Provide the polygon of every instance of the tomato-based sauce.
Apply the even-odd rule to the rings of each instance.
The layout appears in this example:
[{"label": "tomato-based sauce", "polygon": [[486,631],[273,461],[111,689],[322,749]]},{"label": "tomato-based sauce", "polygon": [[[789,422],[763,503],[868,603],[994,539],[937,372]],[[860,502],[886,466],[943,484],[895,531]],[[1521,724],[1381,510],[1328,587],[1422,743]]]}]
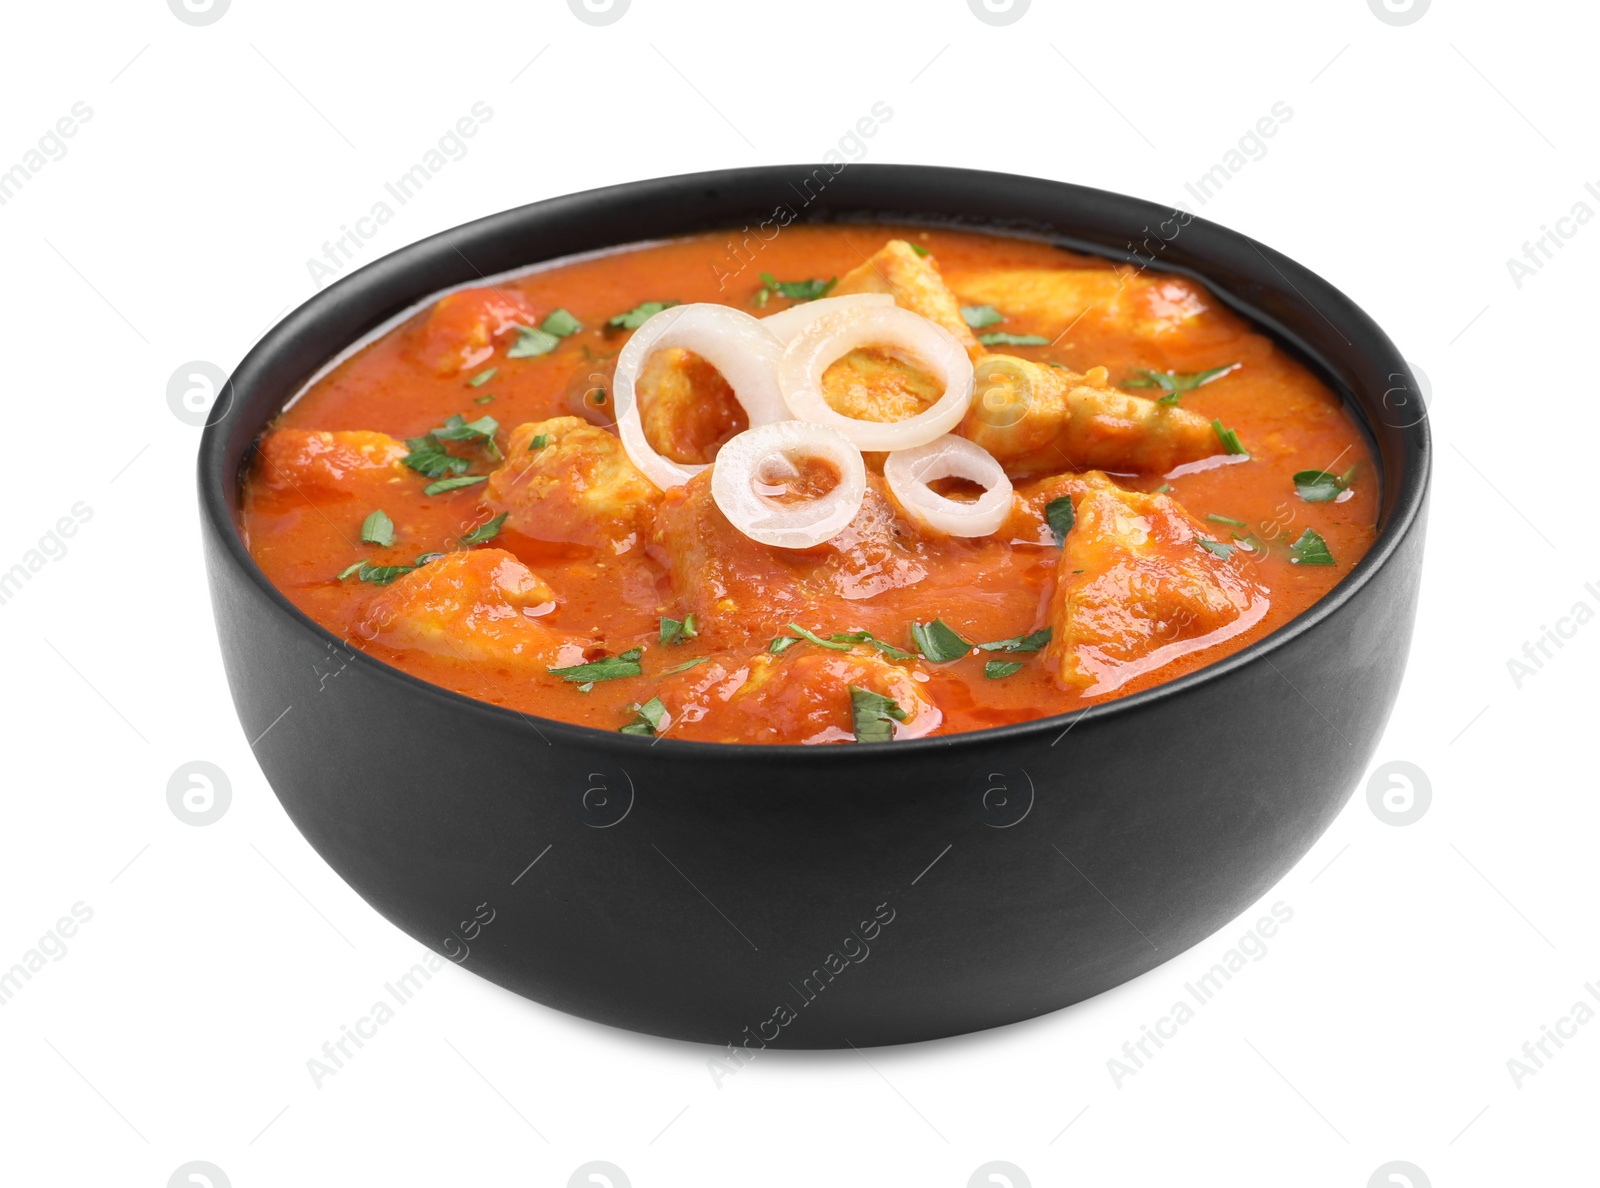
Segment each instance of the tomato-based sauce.
[{"label": "tomato-based sauce", "polygon": [[[1122,269],[1036,241],[913,226],[794,226],[730,254],[728,234],[699,236],[562,263],[446,296],[359,349],[312,384],[264,434],[246,484],[242,527],[264,574],[301,610],[354,647],[437,685],[533,715],[644,735],[750,742],[853,742],[954,733],[1054,715],[1168,681],[1248,645],[1305,611],[1348,572],[1374,541],[1379,477],[1364,435],[1336,396],[1305,367],[1191,281]],[[868,492],[857,519],[828,545],[794,551],[756,543],[725,518],[707,490],[712,471],[666,492],[634,468],[614,436],[614,373],[621,349],[657,303],[720,303],[759,318],[803,303],[833,277],[838,291],[881,291],[946,328],[980,367],[973,403],[959,431],[998,458],[1014,485],[1016,509],[999,532],[948,537],[909,514],[882,479],[884,454],[865,452]],[[658,353],[640,375],[640,411],[654,450],[692,469],[749,426],[724,376],[697,355]],[[941,388],[907,352],[859,348],[828,371],[828,402],[850,416],[895,421],[933,404]],[[784,508],[829,494],[842,479],[831,463],[794,456],[765,463],[754,489]],[[986,386],[984,359],[999,355],[1037,366],[1026,396]],[[929,484],[954,503],[974,506],[985,488],[958,476]]]}]

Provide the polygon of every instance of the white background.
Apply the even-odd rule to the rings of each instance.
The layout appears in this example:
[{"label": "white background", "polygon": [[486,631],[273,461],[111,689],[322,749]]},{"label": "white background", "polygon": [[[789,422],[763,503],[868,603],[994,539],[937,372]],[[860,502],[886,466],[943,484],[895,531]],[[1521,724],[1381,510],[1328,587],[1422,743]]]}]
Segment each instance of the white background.
[{"label": "white background", "polygon": [[[1552,261],[1517,285],[1505,262],[1581,201],[1600,213],[1591,90],[1595,17],[1581,6],[1441,3],[1406,28],[1380,22],[1365,3],[1036,3],[1016,25],[988,27],[961,2],[764,4],[641,1],[609,28],[584,25],[558,0],[439,5],[238,0],[210,27],[182,24],[160,0],[7,7],[0,89],[0,169],[11,167],[80,100],[93,116],[0,210],[9,436],[0,571],[19,561],[78,502],[93,515],[1,610],[9,777],[0,843],[0,969],[19,959],[78,901],[94,915],[0,1012],[0,1182],[162,1186],[187,1161],[213,1162],[234,1185],[562,1184],[586,1160],[614,1162],[634,1185],[963,1184],[986,1160],[1010,1161],[1034,1184],[1366,1185],[1380,1164],[1405,1159],[1436,1185],[1591,1184],[1600,1020],[1585,1026],[1519,1087],[1506,1064],[1600,982],[1595,906],[1594,676],[1600,626],[1585,624],[1519,689],[1506,662],[1581,601],[1600,611],[1589,457],[1600,401],[1592,358],[1600,221],[1580,224]],[[1364,304],[1431,381],[1437,464],[1421,614],[1407,681],[1375,760],[1417,763],[1433,786],[1429,811],[1406,828],[1382,822],[1363,791],[1264,904],[1282,899],[1295,914],[1256,962],[1120,1088],[1106,1064],[1242,934],[1258,911],[1140,980],[1054,1016],[986,1034],[863,1055],[770,1053],[716,1088],[702,1047],[642,1038],[561,1016],[448,967],[340,1073],[316,1087],[305,1065],[418,957],[419,947],[367,908],[301,840],[266,786],[227,699],[203,578],[192,475],[198,431],[168,410],[168,377],[190,359],[231,368],[268,326],[314,291],[306,265],[480,99],[494,119],[361,253],[361,264],[439,229],[530,200],[669,172],[817,159],[880,99],[894,108],[866,159],[1002,168],[1190,205],[1303,261]],[[232,781],[232,808],[205,829],[180,822],[165,801],[168,776],[195,758],[217,763]],[[1294,112],[1277,136],[1204,207],[1185,191],[1279,100]]]}]

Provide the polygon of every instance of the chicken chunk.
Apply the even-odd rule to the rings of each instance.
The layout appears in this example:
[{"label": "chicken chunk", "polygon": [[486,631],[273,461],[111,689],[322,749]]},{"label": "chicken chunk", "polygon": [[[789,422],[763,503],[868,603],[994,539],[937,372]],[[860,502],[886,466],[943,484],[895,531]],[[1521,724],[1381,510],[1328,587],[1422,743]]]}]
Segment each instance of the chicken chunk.
[{"label": "chicken chunk", "polygon": [[966,305],[991,305],[1009,320],[1025,324],[1029,330],[1054,338],[1079,322],[1091,322],[1136,338],[1160,341],[1183,335],[1190,340],[1214,321],[1231,333],[1231,319],[1206,316],[1215,312],[1210,297],[1195,283],[1178,277],[1115,268],[1111,269],[1001,269],[962,274],[952,278],[951,285]]},{"label": "chicken chunk", "polygon": [[1229,543],[1217,541],[1171,496],[1126,491],[1098,472],[1057,481],[1073,501],[1076,519],[1066,537],[1050,607],[1053,636],[1045,651],[1045,663],[1060,685],[1095,696],[1112,692],[1131,679],[1229,639],[1255,625],[1268,611],[1268,592],[1248,575],[1239,553]]},{"label": "chicken chunk", "polygon": [[402,481],[407,472],[400,461],[410,452],[404,443],[383,433],[368,431],[316,431],[280,428],[267,434],[257,445],[257,483],[266,489],[293,491],[318,498],[351,497],[371,490],[371,482]]},{"label": "chicken chunk", "polygon": [[830,407],[845,416],[873,422],[896,422],[917,415],[936,402],[943,393],[941,385],[918,367],[916,361],[900,352],[876,348],[864,348],[849,352],[830,366],[822,376],[822,394]]},{"label": "chicken chunk", "polygon": [[910,310],[939,325],[955,337],[974,359],[984,352],[961,315],[959,301],[944,280],[933,257],[919,254],[907,241],[892,239],[864,263],[840,278],[828,295],[837,296],[860,293],[888,293],[894,296],[897,305]]},{"label": "chicken chunk", "polygon": [[630,461],[618,437],[577,417],[561,417],[520,425],[512,432],[502,465],[489,476],[484,503],[508,514],[507,526],[534,539],[608,548],[619,555],[642,540],[661,496],[659,491]]},{"label": "chicken chunk", "polygon": [[856,741],[851,687],[888,699],[895,709],[886,713],[894,739],[922,737],[938,727],[943,715],[911,668],[891,663],[872,650],[833,651],[799,643],[779,656],[764,651],[739,664],[715,662],[697,667],[669,681],[659,694],[669,716],[663,732],[673,738],[707,741],[815,744]]},{"label": "chicken chunk", "polygon": [[560,634],[538,617],[554,609],[555,595],[547,583],[506,550],[490,548],[449,553],[398,579],[372,599],[357,629],[362,637],[398,650],[412,650],[530,673],[571,663],[583,663],[583,645]]},{"label": "chicken chunk", "polygon": [[1081,469],[1164,473],[1177,465],[1212,455],[1222,448],[1208,420],[1186,409],[1125,393],[1108,385],[1104,368],[1094,368],[1086,375],[1005,355],[990,355],[978,366],[972,404],[957,432],[989,451],[1013,475]]},{"label": "chicken chunk", "polygon": [[437,301],[423,321],[409,330],[410,348],[422,365],[440,375],[449,375],[486,362],[494,353],[496,339],[520,325],[534,325],[533,308],[520,295],[491,288],[474,288],[449,294]]},{"label": "chicken chunk", "polygon": [[724,442],[748,428],[748,418],[723,376],[701,356],[680,348],[670,348],[653,353],[646,361],[638,376],[636,391],[644,433],[651,445],[662,455],[682,464],[710,463]]},{"label": "chicken chunk", "polygon": [[925,540],[895,510],[881,478],[869,472],[866,497],[855,519],[834,538],[810,550],[787,550],[759,544],[731,525],[712,499],[709,470],[665,494],[656,522],[654,548],[670,569],[673,589],[686,610],[696,613],[702,636],[718,647],[766,640],[789,621],[848,622],[850,605],[889,590],[912,585],[926,577],[932,565]]}]

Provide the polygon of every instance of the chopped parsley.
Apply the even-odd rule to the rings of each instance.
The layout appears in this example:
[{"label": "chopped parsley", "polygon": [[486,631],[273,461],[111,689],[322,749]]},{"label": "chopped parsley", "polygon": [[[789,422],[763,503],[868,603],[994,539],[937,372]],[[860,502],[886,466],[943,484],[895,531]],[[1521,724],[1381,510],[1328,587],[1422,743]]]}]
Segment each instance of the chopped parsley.
[{"label": "chopped parsley", "polygon": [[777,636],[769,643],[768,652],[774,655],[780,655],[794,645],[803,641],[797,637],[787,636]]},{"label": "chopped parsley", "polygon": [[337,575],[337,580],[342,581],[354,575],[361,581],[381,585],[388,585],[403,576],[421,568],[431,561],[443,556],[441,552],[420,555],[413,565],[394,565],[378,566],[365,561],[354,563]]},{"label": "chopped parsley", "polygon": [[834,639],[826,639],[815,633],[792,622],[787,625],[789,630],[793,631],[801,639],[831,650],[842,651],[851,651],[850,643]]},{"label": "chopped parsley", "polygon": [[449,454],[438,440],[431,434],[406,440],[406,444],[411,451],[402,460],[403,464],[426,477],[436,479],[447,475],[460,474],[471,466],[470,460]]},{"label": "chopped parsley", "polygon": [[560,345],[561,339],[558,335],[538,327],[516,326],[518,338],[507,350],[507,357],[513,359],[543,356],[552,352]]},{"label": "chopped parsley", "polygon": [[642,668],[639,662],[643,650],[636,647],[613,657],[605,657],[595,661],[577,665],[546,669],[550,674],[561,676],[564,681],[590,683],[642,675]]},{"label": "chopped parsley", "polygon": [[992,305],[960,306],[960,314],[967,325],[974,330],[979,330],[1004,320],[1002,315]]},{"label": "chopped parsley", "polygon": [[389,546],[393,544],[394,524],[391,518],[380,508],[370,513],[365,519],[360,530],[360,539],[365,543]]},{"label": "chopped parsley", "polygon": [[549,443],[549,435],[542,433],[531,437],[528,446],[528,451],[531,452],[545,448]]},{"label": "chopped parsley", "polygon": [[690,660],[663,670],[662,675],[664,676],[677,674],[691,669],[700,664],[707,662],[711,658],[702,656]]},{"label": "chopped parsley", "polygon": [[926,257],[930,255],[930,250],[917,244],[908,242],[907,246],[920,257]]},{"label": "chopped parsley", "polygon": [[867,631],[861,630],[847,633],[835,633],[830,637],[832,641],[848,643],[865,643],[894,660],[906,660],[914,658],[913,654],[877,638]]},{"label": "chopped parsley", "polygon": [[907,721],[908,714],[892,699],[855,685],[849,685],[854,733],[858,743],[871,743],[888,742],[893,739],[893,723]]},{"label": "chopped parsley", "polygon": [[495,377],[498,372],[498,368],[494,367],[490,367],[476,375],[467,381],[470,386],[475,388],[480,387]]},{"label": "chopped parsley", "polygon": [[475,398],[474,403],[480,405],[486,405],[494,401],[495,397],[493,393],[486,393]]},{"label": "chopped parsley", "polygon": [[1009,346],[1036,346],[1049,345],[1052,339],[1038,335],[1019,335],[1006,332],[991,332],[978,335],[979,343],[986,346],[1004,345]]},{"label": "chopped parsley", "polygon": [[679,644],[696,637],[698,633],[694,615],[690,612],[683,620],[661,617],[659,628],[659,643],[664,646]]},{"label": "chopped parsley", "polygon": [[424,487],[423,491],[425,495],[433,496],[487,481],[488,475],[466,475],[437,480]]},{"label": "chopped parsley", "polygon": [[1323,538],[1314,530],[1307,528],[1298,539],[1290,544],[1291,563],[1297,564],[1321,566],[1334,566],[1336,562]]},{"label": "chopped parsley", "polygon": [[1242,444],[1236,430],[1224,427],[1220,419],[1214,419],[1211,423],[1213,430],[1226,453],[1230,455],[1241,455],[1248,456],[1248,451]]},{"label": "chopped parsley", "polygon": [[541,324],[540,329],[559,338],[565,338],[583,329],[582,324],[569,312],[563,308],[557,308],[547,315]]},{"label": "chopped parsley", "polygon": [[369,564],[369,562],[363,561],[356,561],[338,574],[336,580],[343,581],[353,575],[358,573],[363,567]]},{"label": "chopped parsley", "polygon": [[492,440],[499,427],[498,420],[487,414],[471,422],[467,422],[463,416],[456,414],[448,418],[442,427],[430,431],[429,436],[438,441],[466,442],[485,440]]},{"label": "chopped parsley", "polygon": [[983,673],[987,679],[1000,679],[1011,675],[1025,667],[1023,662],[1013,662],[993,660],[986,662]]},{"label": "chopped parsley", "polygon": [[837,282],[837,276],[826,281],[810,278],[802,281],[784,282],[777,281],[770,273],[763,272],[759,274],[764,286],[756,295],[755,304],[760,307],[765,306],[770,296],[774,294],[789,299],[802,302],[816,300],[826,295]]},{"label": "chopped parsley", "polygon": [[498,534],[509,513],[502,513],[464,535],[460,538],[462,545],[473,545],[487,542],[495,538]]},{"label": "chopped parsley", "polygon": [[1039,631],[1025,636],[978,644],[978,648],[983,651],[1022,652],[1037,652],[1049,642],[1052,636],[1052,628],[1047,626]]},{"label": "chopped parsley", "polygon": [[1064,545],[1065,538],[1075,524],[1075,509],[1069,496],[1050,500],[1045,509],[1045,517],[1058,546]]},{"label": "chopped parsley", "polygon": [[656,314],[680,303],[676,301],[648,301],[640,304],[630,311],[611,317],[607,323],[608,327],[633,330],[638,328]]},{"label": "chopped parsley", "polygon": [[1211,522],[1220,523],[1236,527],[1246,527],[1247,525],[1245,521],[1240,520],[1218,514],[1212,513],[1207,515],[1206,519]]},{"label": "chopped parsley", "polygon": [[1231,557],[1233,550],[1233,546],[1226,543],[1203,538],[1197,538],[1198,546],[1225,560]]},{"label": "chopped parsley", "polygon": [[927,624],[913,623],[911,630],[912,640],[924,658],[933,663],[942,663],[956,660],[968,653],[971,646],[941,619],[937,618]]},{"label": "chopped parsley", "polygon": [[619,733],[649,737],[653,737],[663,728],[667,720],[667,709],[658,697],[653,697],[643,704],[633,703],[628,708],[636,715],[636,721],[619,729]]},{"label": "chopped parsley", "polygon": [[1292,479],[1297,495],[1305,501],[1315,503],[1334,501],[1349,485],[1347,477],[1321,470],[1306,470],[1295,473]]},{"label": "chopped parsley", "polygon": [[1192,373],[1163,372],[1139,368],[1135,373],[1136,378],[1126,381],[1123,386],[1142,388],[1160,388],[1164,394],[1156,402],[1163,405],[1177,405],[1183,394],[1205,385],[1241,366],[1238,362],[1228,365]]}]

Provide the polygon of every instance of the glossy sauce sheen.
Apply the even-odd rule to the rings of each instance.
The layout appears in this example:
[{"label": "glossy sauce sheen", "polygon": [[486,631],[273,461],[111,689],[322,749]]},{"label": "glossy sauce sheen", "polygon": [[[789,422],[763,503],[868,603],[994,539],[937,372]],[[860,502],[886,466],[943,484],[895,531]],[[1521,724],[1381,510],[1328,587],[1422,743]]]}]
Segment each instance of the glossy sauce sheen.
[{"label": "glossy sauce sheen", "polygon": [[[494,286],[525,298],[540,317],[560,306],[585,327],[546,356],[508,360],[501,338],[492,357],[446,377],[420,365],[406,343],[428,310],[341,363],[283,413],[274,428],[380,431],[401,439],[423,435],[453,414],[496,417],[502,446],[515,425],[575,413],[590,379],[626,343],[627,331],[606,330],[606,320],[645,301],[716,302],[767,314],[791,304],[778,297],[759,312],[750,305],[764,271],[784,280],[844,275],[894,236],[930,250],[958,294],[962,273],[1003,268],[1104,268],[1105,262],[1032,241],[945,230],[859,225],[786,228],[739,270],[722,235],[702,236],[561,265]],[[1364,436],[1336,397],[1307,369],[1241,320],[1215,306],[1202,335],[1141,340],[1086,319],[1049,347],[1000,348],[1038,362],[1053,361],[1079,372],[1103,365],[1118,384],[1140,367],[1184,373],[1240,363],[1225,379],[1184,394],[1181,406],[1235,429],[1251,453],[1249,461],[1176,476],[1115,476],[1123,487],[1151,492],[1169,481],[1171,495],[1201,520],[1211,513],[1244,522],[1249,529],[1208,522],[1218,538],[1251,531],[1273,546],[1250,572],[1271,593],[1267,613],[1247,631],[1124,682],[1114,697],[1149,687],[1237,651],[1303,612],[1341,579],[1374,541],[1378,476]],[[695,639],[670,648],[657,643],[661,616],[683,617],[663,562],[641,546],[624,553],[534,541],[506,529],[492,543],[515,554],[559,594],[559,629],[594,641],[591,656],[645,646],[644,676],[597,682],[588,693],[561,679],[416,651],[397,651],[363,638],[356,625],[382,586],[334,577],[356,561],[408,565],[419,553],[457,549],[460,535],[491,518],[481,485],[433,497],[422,494],[427,479],[412,474],[388,487],[381,504],[397,526],[391,548],[360,544],[361,523],[375,503],[327,492],[273,490],[247,482],[242,523],[251,552],[269,579],[302,611],[350,644],[427,681],[526,713],[614,730],[633,720],[629,705],[652,697],[662,668],[713,653],[732,670],[760,646],[714,653]],[[825,633],[865,629],[902,648],[913,649],[908,626],[939,617],[974,643],[1019,636],[1047,624],[1059,550],[985,537],[966,543],[916,584],[850,603],[852,621],[801,624]],[[1026,663],[1013,676],[986,679],[983,654],[924,669],[926,690],[943,714],[939,735],[1060,714],[1104,699],[1059,687],[1035,655],[1003,655]],[[1354,464],[1358,478],[1338,502],[1309,503],[1297,498],[1290,476],[1301,470],[1347,471]],[[1290,563],[1285,545],[1309,526],[1323,537],[1338,564],[1315,567]],[[806,735],[777,721],[767,741],[801,741]],[[499,374],[478,389],[466,381],[491,365]],[[1035,329],[1019,316],[1001,328],[1019,333]],[[331,648],[325,672],[337,673],[341,661]]]}]

